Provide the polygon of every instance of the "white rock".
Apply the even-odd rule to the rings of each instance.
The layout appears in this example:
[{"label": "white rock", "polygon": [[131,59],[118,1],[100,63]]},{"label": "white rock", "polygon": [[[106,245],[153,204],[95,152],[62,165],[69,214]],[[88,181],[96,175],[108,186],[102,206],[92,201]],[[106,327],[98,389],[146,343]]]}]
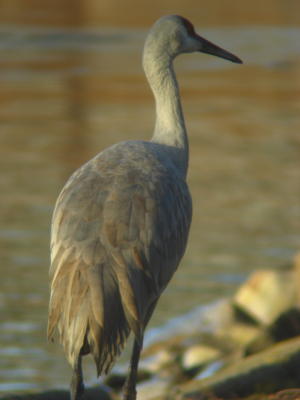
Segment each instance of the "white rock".
[{"label": "white rock", "polygon": [[281,313],[293,305],[296,295],[295,281],[292,272],[283,272],[268,270],[260,270],[253,273],[247,281],[239,289],[234,298],[234,304],[244,312],[260,323],[267,325],[272,323]]},{"label": "white rock", "polygon": [[204,345],[199,344],[199,345],[192,346],[187,349],[183,355],[182,364],[185,369],[189,369],[210,363],[211,362],[216,360],[222,356],[221,351],[217,349],[210,346]]}]

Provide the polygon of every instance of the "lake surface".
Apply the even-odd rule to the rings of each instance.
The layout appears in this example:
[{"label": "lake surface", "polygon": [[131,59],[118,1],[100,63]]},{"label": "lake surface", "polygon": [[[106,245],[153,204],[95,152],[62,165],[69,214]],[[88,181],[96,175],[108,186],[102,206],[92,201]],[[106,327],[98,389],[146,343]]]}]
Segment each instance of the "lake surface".
[{"label": "lake surface", "polygon": [[[51,215],[56,197],[69,175],[80,165],[104,148],[120,140],[150,138],[154,121],[154,103],[141,68],[141,51],[149,24],[119,23],[109,23],[78,28],[69,23],[38,23],[37,10],[29,11],[25,25],[17,18],[10,23],[8,18],[0,26],[0,71],[1,181],[0,236],[1,240],[0,325],[0,392],[67,386],[71,374],[59,346],[47,344],[45,339],[48,296],[49,233]],[[160,301],[150,325],[158,326],[170,318],[187,312],[194,307],[232,294],[252,270],[259,268],[279,268],[289,264],[299,248],[300,234],[300,29],[297,25],[267,20],[256,25],[246,24],[241,15],[244,24],[207,24],[201,31],[202,35],[240,56],[245,63],[241,66],[208,56],[196,54],[183,56],[175,61],[190,140],[190,158],[189,181],[194,203],[194,217],[187,251],[179,269]],[[89,363],[86,374],[87,381],[93,380],[96,373]]]}]

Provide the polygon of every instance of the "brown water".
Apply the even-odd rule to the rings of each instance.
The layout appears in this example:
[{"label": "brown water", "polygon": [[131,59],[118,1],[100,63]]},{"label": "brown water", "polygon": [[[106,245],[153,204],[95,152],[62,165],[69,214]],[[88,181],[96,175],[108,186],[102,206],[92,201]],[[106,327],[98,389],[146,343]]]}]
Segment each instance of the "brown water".
[{"label": "brown water", "polygon": [[[1,204],[0,213],[1,221],[0,344],[0,392],[67,385],[70,374],[59,346],[47,345],[45,337],[48,295],[49,226],[53,205],[60,189],[72,171],[103,148],[123,139],[145,139],[151,137],[154,115],[153,100],[144,78],[140,61],[143,42],[148,26],[158,15],[173,11],[169,2],[163,7],[152,2],[148,13],[137,7],[134,12],[123,9],[124,2],[74,2],[77,6],[70,9],[70,2],[43,2],[43,10],[36,0],[3,2],[0,20],[0,50]],[[179,1],[175,12],[190,16],[196,24],[205,26],[201,33],[241,57],[246,64],[238,66],[204,55],[188,55],[177,60],[176,65],[190,139],[191,155],[189,181],[194,201],[194,218],[187,252],[176,275],[161,300],[151,322],[155,326],[194,307],[233,293],[238,284],[255,268],[278,268],[288,263],[299,248],[300,200],[300,30],[297,19],[300,9],[299,3],[278,1],[254,2],[246,8],[230,0],[227,8],[217,8],[219,2],[211,1],[202,19],[203,12],[197,2],[186,1],[184,7]],[[88,365],[87,379],[94,377]]]}]

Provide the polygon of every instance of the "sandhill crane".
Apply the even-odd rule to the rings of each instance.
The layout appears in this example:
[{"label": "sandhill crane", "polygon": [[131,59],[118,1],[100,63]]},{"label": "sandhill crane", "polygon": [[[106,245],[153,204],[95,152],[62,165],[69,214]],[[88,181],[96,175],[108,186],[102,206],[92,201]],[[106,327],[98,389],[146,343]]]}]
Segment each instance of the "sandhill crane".
[{"label": "sandhill crane", "polygon": [[136,400],[136,381],[139,358],[142,347],[144,331],[160,296],[174,273],[185,251],[192,214],[192,202],[186,181],[189,153],[187,136],[177,83],[173,68],[173,59],[181,53],[198,52],[208,53],[241,64],[239,58],[197,35],[192,24],[182,16],[170,15],[159,19],[151,29],[144,46],[143,59],[144,70],[154,95],[156,107],[156,122],[153,136],[150,141],[124,141],[107,148],[78,169],[69,179],[57,199],[52,221],[51,242],[51,266],[50,270],[51,288],[48,328],[48,338],[52,340],[56,329],[67,358],[73,369],[71,385],[71,400],[80,400],[84,389],[81,362],[82,356],[92,353],[99,375],[108,372],[122,350],[131,331],[135,336],[129,371],[124,388],[124,400]]}]

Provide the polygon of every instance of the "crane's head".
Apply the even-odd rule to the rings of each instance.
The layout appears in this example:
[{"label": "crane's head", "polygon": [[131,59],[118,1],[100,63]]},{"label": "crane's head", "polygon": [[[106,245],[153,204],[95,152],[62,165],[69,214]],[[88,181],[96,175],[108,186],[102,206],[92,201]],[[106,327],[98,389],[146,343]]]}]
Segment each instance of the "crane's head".
[{"label": "crane's head", "polygon": [[242,63],[242,61],[236,56],[205,39],[197,34],[192,24],[186,19],[177,15],[171,15],[160,18],[154,25],[148,36],[146,44],[149,42],[149,44],[158,48],[160,52],[167,52],[172,59],[181,53],[202,52],[223,58],[236,63]]}]

